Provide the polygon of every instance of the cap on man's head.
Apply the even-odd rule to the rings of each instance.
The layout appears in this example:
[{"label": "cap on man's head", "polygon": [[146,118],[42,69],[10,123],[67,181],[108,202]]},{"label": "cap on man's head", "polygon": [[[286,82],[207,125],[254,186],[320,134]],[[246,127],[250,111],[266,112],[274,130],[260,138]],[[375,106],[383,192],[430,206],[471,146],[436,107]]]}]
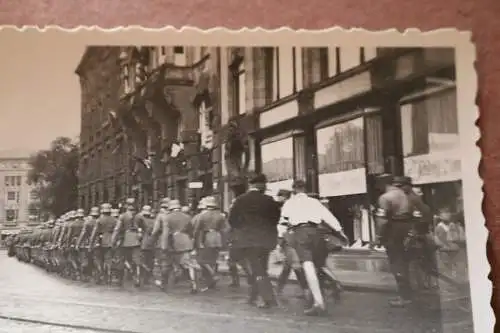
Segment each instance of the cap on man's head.
[{"label": "cap on man's head", "polygon": [[396,186],[408,185],[407,178],[408,177],[400,176],[394,176],[392,179],[392,184]]},{"label": "cap on man's head", "polygon": [[297,180],[295,181],[294,182],[292,188],[294,189],[298,189],[305,190],[306,188],[306,182],[302,180]]},{"label": "cap on man's head", "polygon": [[267,182],[267,178],[264,174],[260,173],[259,174],[253,175],[249,180],[249,184],[255,185],[256,184],[266,184]]}]

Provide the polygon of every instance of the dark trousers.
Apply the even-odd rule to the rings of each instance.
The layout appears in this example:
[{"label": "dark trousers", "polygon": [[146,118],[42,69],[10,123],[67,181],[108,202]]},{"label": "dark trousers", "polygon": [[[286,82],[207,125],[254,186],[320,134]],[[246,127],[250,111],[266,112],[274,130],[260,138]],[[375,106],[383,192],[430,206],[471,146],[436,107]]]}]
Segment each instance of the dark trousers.
[{"label": "dark trousers", "polygon": [[250,269],[250,276],[249,281],[250,283],[249,302],[255,302],[259,295],[265,303],[275,303],[274,291],[267,271],[270,252],[270,249],[259,247],[244,248],[244,257]]},{"label": "dark trousers", "polygon": [[387,253],[391,270],[395,278],[400,296],[406,299],[411,299],[412,293],[409,276],[409,267],[410,259],[405,250],[403,240],[397,241],[398,240],[393,240],[390,245],[386,245]]}]

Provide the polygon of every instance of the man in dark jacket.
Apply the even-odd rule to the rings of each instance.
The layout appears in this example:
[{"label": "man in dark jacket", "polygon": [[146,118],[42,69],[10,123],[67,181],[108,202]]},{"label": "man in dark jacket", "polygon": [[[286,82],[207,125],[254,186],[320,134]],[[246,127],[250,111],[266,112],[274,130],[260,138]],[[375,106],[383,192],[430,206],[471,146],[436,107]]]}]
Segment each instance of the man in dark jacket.
[{"label": "man in dark jacket", "polygon": [[238,231],[238,237],[232,240],[233,247],[242,249],[242,254],[249,265],[251,270],[251,274],[250,281],[251,283],[248,304],[255,304],[259,295],[263,301],[258,307],[268,308],[277,304],[271,282],[267,273],[269,254],[276,247],[277,241],[277,227],[280,216],[280,209],[278,203],[271,197],[265,194],[267,180],[265,175],[259,174],[250,180],[250,188],[248,192],[236,198],[229,215],[229,223],[232,229]]}]

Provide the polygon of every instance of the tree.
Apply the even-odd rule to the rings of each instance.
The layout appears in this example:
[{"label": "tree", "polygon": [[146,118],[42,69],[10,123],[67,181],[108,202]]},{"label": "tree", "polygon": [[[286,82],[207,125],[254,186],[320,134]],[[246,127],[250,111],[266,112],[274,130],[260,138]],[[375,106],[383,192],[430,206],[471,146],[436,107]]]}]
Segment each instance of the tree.
[{"label": "tree", "polygon": [[29,162],[31,169],[28,175],[28,184],[34,186],[34,191],[39,199],[40,214],[51,214],[55,216],[59,216],[68,211],[76,208],[78,196],[77,190],[78,182],[78,175],[77,177],[79,155],[78,144],[67,137],[57,137],[51,144],[50,148],[46,150],[41,150],[31,156]]}]

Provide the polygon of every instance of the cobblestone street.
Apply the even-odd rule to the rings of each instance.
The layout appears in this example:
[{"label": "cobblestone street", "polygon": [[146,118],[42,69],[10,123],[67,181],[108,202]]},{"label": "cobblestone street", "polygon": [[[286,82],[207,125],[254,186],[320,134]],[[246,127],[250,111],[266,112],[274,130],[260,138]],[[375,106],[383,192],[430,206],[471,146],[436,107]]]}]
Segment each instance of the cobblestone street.
[{"label": "cobblestone street", "polygon": [[[223,331],[256,332],[438,332],[472,332],[468,303],[456,295],[441,298],[441,302],[431,302],[420,308],[390,309],[386,303],[391,294],[377,293],[346,292],[339,304],[329,304],[329,316],[322,318],[309,318],[301,315],[302,303],[296,296],[295,286],[289,285],[278,309],[266,312],[244,304],[245,288],[235,292],[227,287],[228,281],[222,280],[219,290],[193,296],[188,294],[188,287],[181,285],[167,294],[162,293],[155,289],[137,291],[132,287],[119,288],[98,286],[65,280],[31,265],[24,264],[6,256],[4,252],[0,252],[0,282],[2,286],[0,293],[0,332],[38,332],[66,333],[115,332],[153,333],[158,332],[219,332]],[[445,323],[444,328],[440,323],[441,316]],[[443,311],[439,311],[439,303]]]}]

